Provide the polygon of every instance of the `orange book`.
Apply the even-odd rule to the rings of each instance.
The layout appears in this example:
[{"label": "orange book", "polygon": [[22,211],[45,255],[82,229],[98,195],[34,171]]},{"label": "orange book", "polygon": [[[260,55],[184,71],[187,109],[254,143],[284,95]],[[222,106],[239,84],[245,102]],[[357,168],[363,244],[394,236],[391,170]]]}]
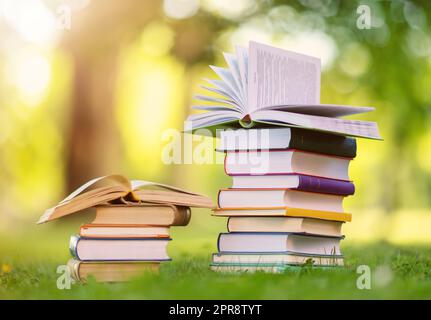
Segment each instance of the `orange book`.
[{"label": "orange book", "polygon": [[169,238],[169,227],[165,226],[137,225],[125,225],[117,224],[119,225],[105,224],[86,224],[81,226],[80,231],[80,237],[101,238]]},{"label": "orange book", "polygon": [[184,226],[189,223],[191,216],[191,211],[189,207],[184,207],[165,204],[142,204],[138,205],[102,205],[96,206],[96,215],[91,224],[125,225],[158,226]]},{"label": "orange book", "polygon": [[352,215],[349,213],[344,213],[325,211],[305,209],[294,208],[286,207],[272,207],[268,208],[217,208],[213,210],[213,216],[260,216],[264,217],[279,216],[302,217],[307,218],[314,218],[319,219],[336,221],[349,222],[352,220]]},{"label": "orange book", "polygon": [[85,282],[89,277],[93,277],[98,282],[124,282],[140,276],[147,272],[156,273],[159,271],[160,262],[84,262],[74,259],[70,259],[67,264],[73,279],[77,281],[81,281]]}]

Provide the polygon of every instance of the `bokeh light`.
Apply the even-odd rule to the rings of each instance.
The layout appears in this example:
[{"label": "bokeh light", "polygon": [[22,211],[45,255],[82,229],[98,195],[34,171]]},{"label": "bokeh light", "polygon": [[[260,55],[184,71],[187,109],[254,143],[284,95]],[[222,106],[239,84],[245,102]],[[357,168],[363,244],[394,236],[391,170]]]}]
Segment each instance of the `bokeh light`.
[{"label": "bokeh light", "polygon": [[188,18],[194,15],[198,11],[199,7],[199,0],[164,0],[163,6],[165,14],[169,17],[176,19],[183,19]]},{"label": "bokeh light", "polygon": [[42,102],[50,83],[51,77],[51,68],[49,59],[37,52],[27,52],[16,55],[12,58],[7,69],[11,82],[15,85],[18,90],[20,95],[25,103],[30,106],[35,106]]}]

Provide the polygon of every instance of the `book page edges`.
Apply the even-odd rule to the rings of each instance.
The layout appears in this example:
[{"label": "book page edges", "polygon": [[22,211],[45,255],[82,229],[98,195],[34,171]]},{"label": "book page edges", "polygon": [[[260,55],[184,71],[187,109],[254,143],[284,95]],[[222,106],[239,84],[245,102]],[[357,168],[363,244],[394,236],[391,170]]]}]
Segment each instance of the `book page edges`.
[{"label": "book page edges", "polygon": [[131,184],[132,192],[143,188],[150,187],[158,187],[169,190],[187,194],[205,197],[204,195],[186,190],[181,188],[175,187],[168,185],[160,183],[153,182],[142,180],[131,180]]},{"label": "book page edges", "polygon": [[[104,194],[99,197],[95,200],[93,199],[75,200],[73,199],[67,202],[60,202],[57,206],[47,209],[42,216],[38,220],[37,224],[40,224],[55,220],[74,213],[97,206],[99,204],[114,200],[122,197],[128,194],[128,192],[122,192],[120,193]],[[82,204],[78,209],[73,209],[65,210],[64,206],[74,202]]]},{"label": "book page edges", "polygon": [[121,175],[115,174],[113,175],[108,175],[100,177],[95,178],[87,182],[75,190],[64,199],[60,203],[60,204],[68,202],[88,190],[91,189],[99,184],[103,184],[109,186],[114,186],[114,183],[108,183],[108,181],[112,181],[120,185],[125,187],[125,190],[131,190],[131,184],[129,180]]},{"label": "book page edges", "polygon": [[243,128],[247,129],[254,128],[280,127],[299,128],[307,130],[332,134],[336,135],[343,136],[368,139],[381,141],[385,140],[380,136],[380,132],[378,136],[367,136],[336,131],[327,130],[297,125],[287,123],[275,122],[260,120],[253,119],[250,124],[244,123],[240,123],[242,122],[240,119],[232,121],[228,121],[214,124],[210,124],[197,127],[189,126],[182,132],[206,136],[216,136],[217,131],[227,129],[238,129]]},{"label": "book page edges", "polygon": [[140,200],[148,203],[161,204],[171,204],[176,206],[189,207],[209,208],[211,209],[215,207],[211,199],[205,196],[192,194],[175,192],[162,190],[161,191],[147,190],[147,192],[144,190],[136,190],[134,193],[136,197]]}]

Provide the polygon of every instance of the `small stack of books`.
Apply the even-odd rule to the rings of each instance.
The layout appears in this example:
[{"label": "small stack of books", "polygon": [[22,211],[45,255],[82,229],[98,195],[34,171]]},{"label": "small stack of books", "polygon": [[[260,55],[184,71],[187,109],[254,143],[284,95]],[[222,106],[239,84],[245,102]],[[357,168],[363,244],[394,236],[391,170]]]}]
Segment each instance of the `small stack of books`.
[{"label": "small stack of books", "polygon": [[[339,245],[342,238],[341,229],[343,222],[351,221],[351,215],[343,211],[342,203],[343,198],[354,193],[354,184],[349,180],[348,169],[350,160],[356,156],[356,142],[354,138],[318,133],[302,129],[276,128],[252,129],[226,130],[221,132],[220,151],[226,152],[225,163],[225,171],[233,180],[232,188],[220,190],[218,198],[218,208],[213,211],[215,216],[229,217],[227,227],[229,232],[220,234],[218,242],[218,253],[213,255],[212,269],[219,271],[248,271],[261,270],[274,272],[287,266],[308,263],[321,266],[335,266],[344,265]],[[254,151],[251,146],[260,146]],[[242,140],[241,147],[237,142]]]},{"label": "small stack of books", "polygon": [[39,222],[46,222],[64,216],[85,208],[95,207],[96,211],[95,219],[90,223],[81,226],[79,235],[72,236],[70,242],[70,249],[73,259],[69,260],[68,264],[71,275],[75,280],[84,281],[91,275],[98,281],[105,282],[117,282],[130,280],[146,271],[158,271],[161,262],[171,260],[167,252],[167,244],[171,240],[169,231],[171,226],[185,226],[189,223],[191,216],[190,206],[207,207],[212,207],[212,201],[204,196],[169,186],[141,181],[129,181],[121,176],[107,176],[92,180],[81,187],[57,206],[47,211]]},{"label": "small stack of books", "polygon": [[145,270],[157,271],[161,262],[170,260],[167,251],[167,243],[171,240],[169,232],[170,226],[184,226],[188,224],[191,216],[189,207],[182,207],[171,205],[134,204],[130,205],[117,205],[106,205],[96,206],[96,216],[92,223],[81,226],[79,235],[72,236],[70,242],[70,252],[74,258],[68,263],[76,280],[85,280],[90,272],[97,281],[125,281],[141,273]]},{"label": "small stack of books", "polygon": [[248,49],[237,46],[235,54],[223,53],[228,68],[210,66],[220,79],[204,79],[210,84],[201,86],[207,93],[194,96],[201,102],[191,108],[202,112],[188,116],[186,131],[204,135],[209,130],[220,132],[221,142],[220,150],[226,152],[225,172],[234,179],[232,188],[220,190],[218,200],[218,208],[214,212],[214,216],[228,216],[228,233],[219,234],[218,253],[213,256],[212,269],[219,271],[253,271],[260,270],[274,272],[282,270],[288,266],[309,263],[321,266],[343,265],[343,258],[339,247],[342,223],[351,220],[351,215],[343,211],[342,202],[345,197],[354,193],[354,184],[349,180],[348,169],[349,163],[356,155],[356,137],[381,140],[376,122],[346,119],[341,117],[370,112],[375,108],[327,104],[320,104],[320,86],[321,64],[317,58],[250,41]]}]

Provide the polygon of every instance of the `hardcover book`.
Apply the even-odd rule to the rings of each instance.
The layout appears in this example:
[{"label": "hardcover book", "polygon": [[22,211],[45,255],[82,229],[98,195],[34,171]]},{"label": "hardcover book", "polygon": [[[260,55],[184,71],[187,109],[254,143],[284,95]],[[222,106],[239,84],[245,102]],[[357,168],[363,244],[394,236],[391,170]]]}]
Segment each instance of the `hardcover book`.
[{"label": "hardcover book", "polygon": [[320,193],[334,194],[339,195],[353,195],[355,190],[354,184],[349,181],[338,180],[299,174],[287,174],[283,175],[238,175],[232,176],[232,189],[251,189],[251,187],[259,189],[281,188]]},{"label": "hardcover book", "polygon": [[341,255],[339,244],[342,237],[337,237],[315,236],[290,233],[253,233],[238,232],[234,233],[220,233],[218,241],[218,251],[221,253],[290,253],[316,255]]},{"label": "hardcover book", "polygon": [[213,209],[213,216],[232,217],[286,217],[300,217],[320,219],[333,221],[350,222],[352,219],[352,215],[349,213],[343,213],[319,210],[302,209],[298,208],[284,207],[250,208],[243,207],[241,208],[219,208]]},{"label": "hardcover book", "polygon": [[177,206],[166,204],[144,204],[124,205],[100,205],[96,206],[96,214],[95,219],[91,222],[94,224],[121,225],[126,224],[146,226],[150,225],[157,226],[187,226],[191,218],[191,211],[189,207]]},{"label": "hardcover book", "polygon": [[263,264],[260,263],[256,264],[253,263],[249,264],[237,264],[215,263],[211,263],[209,268],[213,271],[223,273],[229,273],[233,272],[248,273],[260,272],[271,273],[282,273],[289,269],[295,268],[295,266],[288,265],[284,264],[271,264],[273,263]]},{"label": "hardcover book", "polygon": [[152,226],[134,225],[122,224],[118,225],[108,224],[86,224],[80,227],[80,237],[99,238],[169,238],[169,227],[163,226]]},{"label": "hardcover book", "polygon": [[[304,265],[287,264],[259,263],[243,263],[239,264],[231,263],[211,263],[210,267],[212,271],[223,273],[230,273],[234,272],[247,273],[261,272],[270,273],[282,273],[288,270],[300,270]],[[310,265],[311,268],[326,268],[334,268],[339,265]]]},{"label": "hardcover book", "polygon": [[291,233],[314,234],[328,236],[341,236],[341,228],[343,222],[318,219],[313,218],[291,217],[229,217],[227,225],[228,232],[286,232]]},{"label": "hardcover book", "polygon": [[234,189],[223,189],[219,191],[218,200],[218,204],[219,208],[270,208],[287,207],[303,209],[328,211],[340,213],[344,212],[342,205],[344,196],[330,194],[316,193],[286,189]]},{"label": "hardcover book", "polygon": [[341,157],[352,158],[356,157],[357,146],[354,138],[297,128],[283,128],[269,127],[271,128],[253,129],[235,129],[237,130],[228,129],[219,131],[219,142],[217,150],[223,152],[230,151],[273,150],[293,149],[338,156]]},{"label": "hardcover book", "polygon": [[167,261],[171,260],[168,255],[166,250],[168,242],[172,239],[168,238],[131,238],[127,239],[123,238],[106,238],[102,239],[98,238],[86,238],[74,235],[70,238],[70,251],[73,257],[82,261]]},{"label": "hardcover book", "polygon": [[233,176],[238,175],[270,175],[295,174],[300,174],[340,180],[349,180],[348,170],[351,159],[325,155],[295,150],[272,150],[270,151],[249,151],[227,152],[225,159],[225,168],[226,174]]},{"label": "hardcover book", "polygon": [[87,281],[90,276],[94,278],[97,282],[124,282],[140,276],[147,272],[157,273],[159,270],[160,263],[156,262],[85,262],[74,259],[70,259],[67,264],[71,275],[74,280],[83,282]]},{"label": "hardcover book", "polygon": [[298,265],[309,264],[321,266],[344,266],[344,260],[343,256],[335,255],[311,255],[286,253],[272,254],[273,253],[265,254],[253,254],[245,253],[241,254],[221,253],[213,254],[212,261],[215,264],[228,266],[229,265],[239,266],[248,265]]}]

